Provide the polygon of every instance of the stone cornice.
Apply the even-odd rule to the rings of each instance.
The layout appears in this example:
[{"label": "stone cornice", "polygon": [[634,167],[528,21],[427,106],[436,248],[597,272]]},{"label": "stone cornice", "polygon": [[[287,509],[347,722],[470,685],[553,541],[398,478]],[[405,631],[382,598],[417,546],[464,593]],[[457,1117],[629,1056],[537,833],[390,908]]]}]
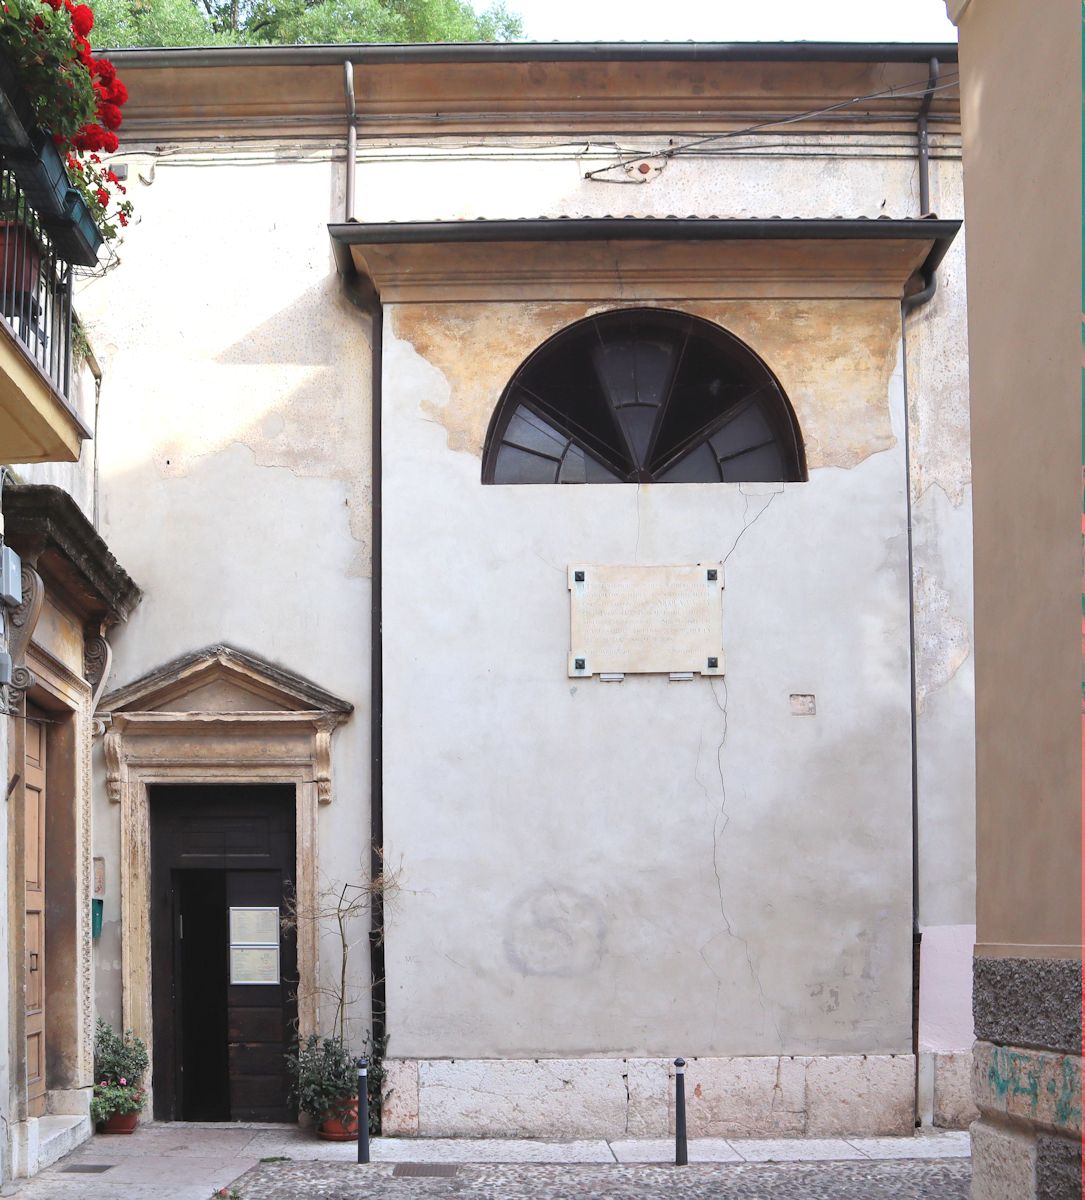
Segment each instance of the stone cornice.
[{"label": "stone cornice", "polygon": [[141,598],[140,591],[70,495],[53,485],[8,485],[2,494],[6,541],[40,574],[50,595],[59,596],[88,624],[106,625],[126,620]]},{"label": "stone cornice", "polygon": [[[913,131],[931,55],[950,65],[956,60],[956,46],[820,46],[816,44],[630,45],[609,47],[538,45],[277,47],[122,51],[111,55],[130,89],[125,111],[126,143],[290,136],[342,138],[346,123],[342,66],[352,61],[360,137],[460,134],[719,131],[826,109],[820,117],[788,126],[789,134],[845,129]],[[930,115],[935,127],[955,131],[959,118],[959,97],[950,87],[935,95]]]},{"label": "stone cornice", "polygon": [[368,278],[386,303],[551,300],[790,298],[900,299],[913,287],[916,276],[935,267],[959,228],[959,222],[930,220],[784,220],[755,221],[710,219],[603,219],[367,225],[342,224],[329,227],[343,268]]}]

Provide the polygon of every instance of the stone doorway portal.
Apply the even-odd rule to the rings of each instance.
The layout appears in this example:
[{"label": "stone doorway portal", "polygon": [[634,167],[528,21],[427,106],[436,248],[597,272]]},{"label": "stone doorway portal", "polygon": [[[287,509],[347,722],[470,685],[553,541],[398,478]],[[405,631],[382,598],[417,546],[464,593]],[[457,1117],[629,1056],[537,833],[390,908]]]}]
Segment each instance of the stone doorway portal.
[{"label": "stone doorway portal", "polygon": [[[288,670],[231,647],[215,645],[173,661],[106,696],[98,708],[108,726],[104,741],[107,793],[120,807],[122,1022],[144,1040],[153,1060],[149,1080],[151,1110],[158,1114],[158,1025],[153,1005],[152,966],[156,911],[152,898],[152,796],[167,788],[224,790],[259,787],[263,794],[277,789],[289,795],[284,823],[293,828],[293,887],[299,910],[315,912],[319,863],[317,814],[321,805],[332,803],[332,736],[337,726],[348,719],[353,706]],[[316,1030],[318,997],[318,930],[314,921],[301,921],[297,929],[297,1028],[302,1037]],[[232,869],[239,866],[227,857],[208,869]]]}]

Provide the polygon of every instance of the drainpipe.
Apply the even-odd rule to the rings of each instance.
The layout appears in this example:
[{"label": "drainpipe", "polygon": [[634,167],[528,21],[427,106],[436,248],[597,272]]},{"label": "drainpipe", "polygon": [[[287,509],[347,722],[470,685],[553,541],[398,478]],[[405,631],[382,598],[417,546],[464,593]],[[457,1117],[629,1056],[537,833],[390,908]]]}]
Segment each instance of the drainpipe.
[{"label": "drainpipe", "polygon": [[928,118],[933,96],[940,74],[940,65],[937,57],[931,57],[929,65],[928,85],[921,103],[917,125],[919,156],[920,216],[927,216],[929,212],[929,151]]},{"label": "drainpipe", "polygon": [[[919,915],[919,809],[917,690],[915,616],[915,590],[912,491],[912,465],[908,400],[907,351],[907,317],[928,303],[935,295],[937,288],[936,267],[925,265],[921,273],[923,287],[901,300],[902,368],[905,405],[904,416],[904,440],[906,479],[907,552],[909,586],[908,601],[909,637],[912,822],[913,1002],[912,1041],[915,1064],[916,1123],[921,1125],[933,1101],[933,1082],[925,1080],[920,1064],[919,1029],[921,994],[920,964],[921,934]],[[928,217],[930,213],[928,117],[940,71],[939,59],[932,57],[929,64],[928,84],[922,100],[917,121],[917,132],[919,163],[920,217]]]},{"label": "drainpipe", "polygon": [[[383,874],[383,670],[382,643],[382,478],[381,433],[383,345],[383,305],[373,284],[358,273],[349,247],[333,239],[333,256],[348,300],[370,319],[371,405],[371,592],[370,757],[371,795],[370,832],[370,880],[375,880]],[[378,894],[370,898],[370,938],[372,1038],[377,1050],[386,1034],[386,1002],[383,898]],[[352,62],[344,63],[344,82],[348,123],[346,160],[345,221],[354,221],[356,150],[356,110]]]},{"label": "drainpipe", "polygon": [[354,204],[357,137],[353,62],[347,61],[344,65],[344,80],[347,115],[345,206],[344,222],[354,221]]},{"label": "drainpipe", "polygon": [[103,375],[92,349],[88,345],[86,353],[86,363],[92,374],[95,389],[93,431],[92,496],[92,522],[94,530],[99,531],[99,431],[100,397]]}]

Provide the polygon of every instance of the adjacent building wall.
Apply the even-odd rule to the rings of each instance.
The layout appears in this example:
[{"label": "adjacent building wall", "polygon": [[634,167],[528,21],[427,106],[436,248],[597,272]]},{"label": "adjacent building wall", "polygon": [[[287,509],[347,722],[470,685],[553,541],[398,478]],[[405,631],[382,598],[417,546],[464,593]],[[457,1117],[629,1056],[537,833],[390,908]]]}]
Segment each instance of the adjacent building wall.
[{"label": "adjacent building wall", "polygon": [[1081,741],[1075,699],[1081,684],[1077,606],[1081,580],[1081,547],[1076,533],[1080,510],[1080,350],[1075,327],[1079,292],[1080,110],[1075,82],[1080,76],[1080,8],[1067,0],[1025,7],[1010,0],[967,0],[947,5],[960,27],[965,152],[975,529],[977,786],[977,952],[975,970],[976,1056],[974,1089],[982,1120],[973,1127],[974,1198],[1077,1197],[1080,1193],[1081,1065]]}]

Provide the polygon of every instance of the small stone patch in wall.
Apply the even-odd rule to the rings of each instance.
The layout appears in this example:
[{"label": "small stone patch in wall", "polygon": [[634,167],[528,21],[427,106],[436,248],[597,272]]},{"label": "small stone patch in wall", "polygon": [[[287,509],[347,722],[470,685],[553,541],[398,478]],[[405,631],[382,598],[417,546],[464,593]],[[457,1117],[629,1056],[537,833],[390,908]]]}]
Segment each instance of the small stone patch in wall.
[{"label": "small stone patch in wall", "polygon": [[816,715],[816,697],[812,694],[790,694],[790,706],[792,715]]}]

